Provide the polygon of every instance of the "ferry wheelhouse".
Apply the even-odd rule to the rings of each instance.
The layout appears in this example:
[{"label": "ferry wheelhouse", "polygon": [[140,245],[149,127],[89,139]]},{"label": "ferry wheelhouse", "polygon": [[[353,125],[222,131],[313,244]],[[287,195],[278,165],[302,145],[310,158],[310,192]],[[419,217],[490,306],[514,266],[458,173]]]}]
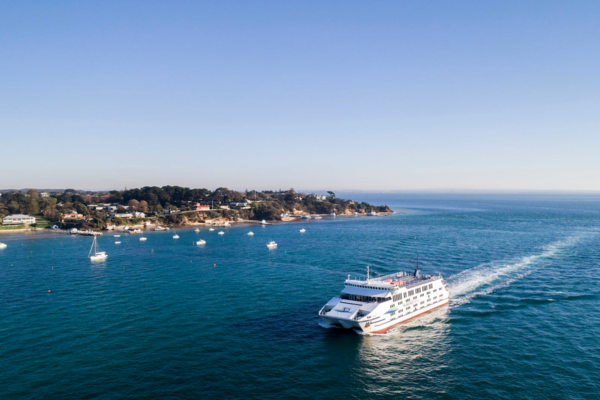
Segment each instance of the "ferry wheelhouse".
[{"label": "ferry wheelhouse", "polygon": [[319,314],[324,324],[371,333],[383,333],[392,327],[447,304],[449,299],[449,291],[441,275],[423,275],[417,267],[413,273],[399,272],[370,280],[367,266],[367,280],[351,280],[349,275],[341,294],[333,298],[320,310]]}]

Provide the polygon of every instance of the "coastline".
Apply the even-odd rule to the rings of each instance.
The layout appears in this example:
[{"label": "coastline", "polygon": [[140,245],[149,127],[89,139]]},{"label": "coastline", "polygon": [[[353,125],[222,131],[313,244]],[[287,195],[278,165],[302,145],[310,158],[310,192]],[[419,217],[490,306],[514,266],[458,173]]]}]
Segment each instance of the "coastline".
[{"label": "coastline", "polygon": [[[261,221],[253,220],[246,220],[230,221],[223,219],[213,220],[202,222],[190,222],[182,224],[148,224],[122,225],[118,226],[113,229],[85,229],[91,231],[111,233],[112,232],[121,232],[126,231],[126,227],[130,229],[139,229],[152,231],[157,226],[162,226],[170,228],[207,227],[221,227],[223,228],[235,226],[264,225]],[[28,228],[10,229],[4,230],[0,229],[0,235],[21,234],[31,232],[70,234],[69,229]],[[297,216],[291,216],[289,217],[283,217],[281,221],[267,221],[265,225],[275,225],[285,223],[292,223],[296,222],[309,221],[313,219],[303,219]],[[339,214],[334,217],[326,214],[314,214],[310,217],[318,216],[327,219],[342,217],[366,217],[367,213],[361,213],[356,215],[352,214]],[[374,218],[386,216],[396,212],[392,211],[390,212],[381,212],[376,215],[371,217]],[[230,225],[223,225],[227,223]]]}]

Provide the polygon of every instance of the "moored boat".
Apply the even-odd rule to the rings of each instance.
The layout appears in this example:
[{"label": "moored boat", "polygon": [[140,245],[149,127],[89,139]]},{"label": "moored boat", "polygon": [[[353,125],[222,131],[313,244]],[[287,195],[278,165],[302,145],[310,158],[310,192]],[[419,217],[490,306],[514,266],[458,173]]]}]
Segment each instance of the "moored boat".
[{"label": "moored boat", "polygon": [[273,241],[269,242],[266,246],[268,247],[266,248],[272,249],[277,248],[277,243]]},{"label": "moored boat", "polygon": [[0,243],[0,249],[4,249],[7,248],[7,244],[3,243]]},{"label": "moored boat", "polygon": [[196,245],[205,245],[206,243],[206,241],[204,240],[198,240],[196,243]]},{"label": "moored boat", "polygon": [[104,260],[108,257],[107,256],[106,252],[98,252],[97,249],[97,238],[98,237],[94,236],[92,244],[88,257],[91,261],[100,261]]}]

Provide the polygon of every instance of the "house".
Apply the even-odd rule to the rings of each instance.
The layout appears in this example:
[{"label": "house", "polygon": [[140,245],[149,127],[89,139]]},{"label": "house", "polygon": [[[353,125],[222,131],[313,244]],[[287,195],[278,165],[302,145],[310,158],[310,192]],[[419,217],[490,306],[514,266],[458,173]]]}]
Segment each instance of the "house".
[{"label": "house", "polygon": [[40,195],[43,198],[47,198],[51,195],[47,192],[41,192]]},{"label": "house", "polygon": [[82,223],[87,221],[87,219],[81,214],[75,213],[77,212],[71,212],[73,213],[64,214],[62,220],[63,223]]},{"label": "house", "polygon": [[36,218],[28,215],[18,214],[14,214],[3,218],[2,224],[5,225],[14,225],[31,224],[35,224],[36,222]]},{"label": "house", "polygon": [[210,210],[210,206],[208,205],[203,205],[199,203],[195,203],[197,204],[194,207],[193,205],[193,209],[197,211],[204,210]]},{"label": "house", "polygon": [[133,218],[133,214],[131,213],[116,213],[112,216],[115,218]]},{"label": "house", "polygon": [[324,195],[315,195],[316,200],[325,200],[328,198]]},{"label": "house", "polygon": [[231,207],[245,207],[249,204],[245,202],[230,202],[229,205]]},{"label": "house", "polygon": [[144,218],[146,217],[145,213],[141,212],[133,212],[133,216],[136,218]]}]

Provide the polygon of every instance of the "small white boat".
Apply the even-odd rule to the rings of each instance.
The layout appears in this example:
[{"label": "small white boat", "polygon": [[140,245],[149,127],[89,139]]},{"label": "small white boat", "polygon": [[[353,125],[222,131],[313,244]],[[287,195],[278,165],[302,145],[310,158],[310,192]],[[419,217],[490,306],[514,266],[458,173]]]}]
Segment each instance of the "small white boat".
[{"label": "small white boat", "polygon": [[299,232],[302,233],[306,232],[306,229],[303,228],[302,230],[301,228]]},{"label": "small white boat", "polygon": [[140,237],[139,240],[141,241],[145,241],[148,239],[145,237]]},{"label": "small white boat", "polygon": [[200,231],[197,227],[194,231],[197,233],[201,232]]},{"label": "small white boat", "polygon": [[174,231],[173,239],[179,239],[179,237],[177,233],[175,232]]},{"label": "small white boat", "polygon": [[5,249],[7,246],[5,243],[0,243],[0,249]]},{"label": "small white boat", "polygon": [[250,231],[250,232],[247,233],[248,236],[253,236],[254,234],[254,233]]},{"label": "small white boat", "polygon": [[115,244],[121,244],[121,241],[116,241]]},{"label": "small white boat", "polygon": [[308,214],[303,214],[301,217],[301,219],[311,219],[311,216]]},{"label": "small white boat", "polygon": [[219,231],[218,234],[219,235],[224,235],[224,232],[223,231]]},{"label": "small white boat", "polygon": [[327,215],[331,216],[335,217],[337,215],[335,214],[337,213],[333,212]]},{"label": "small white boat", "polygon": [[266,220],[263,219],[261,222],[261,224],[266,225],[267,224]]},{"label": "small white boat", "polygon": [[153,229],[156,231],[161,231],[168,230],[165,227],[159,226],[158,225]]},{"label": "small white boat", "polygon": [[215,229],[214,228],[210,228],[209,231],[214,231]]},{"label": "small white boat", "polygon": [[196,245],[205,245],[206,243],[206,241],[204,240],[198,240],[196,243]]},{"label": "small white boat", "polygon": [[266,246],[268,247],[266,248],[272,249],[277,248],[277,243],[273,241],[269,242]]},{"label": "small white boat", "polygon": [[93,241],[88,257],[91,261],[100,261],[104,260],[108,257],[107,256],[106,252],[98,252],[97,249],[97,239],[95,235]]},{"label": "small white boat", "polygon": [[315,219],[322,219],[322,217],[317,215],[317,216],[312,217]]},{"label": "small white boat", "polygon": [[119,235],[114,235],[115,238],[119,238],[121,236]]}]

